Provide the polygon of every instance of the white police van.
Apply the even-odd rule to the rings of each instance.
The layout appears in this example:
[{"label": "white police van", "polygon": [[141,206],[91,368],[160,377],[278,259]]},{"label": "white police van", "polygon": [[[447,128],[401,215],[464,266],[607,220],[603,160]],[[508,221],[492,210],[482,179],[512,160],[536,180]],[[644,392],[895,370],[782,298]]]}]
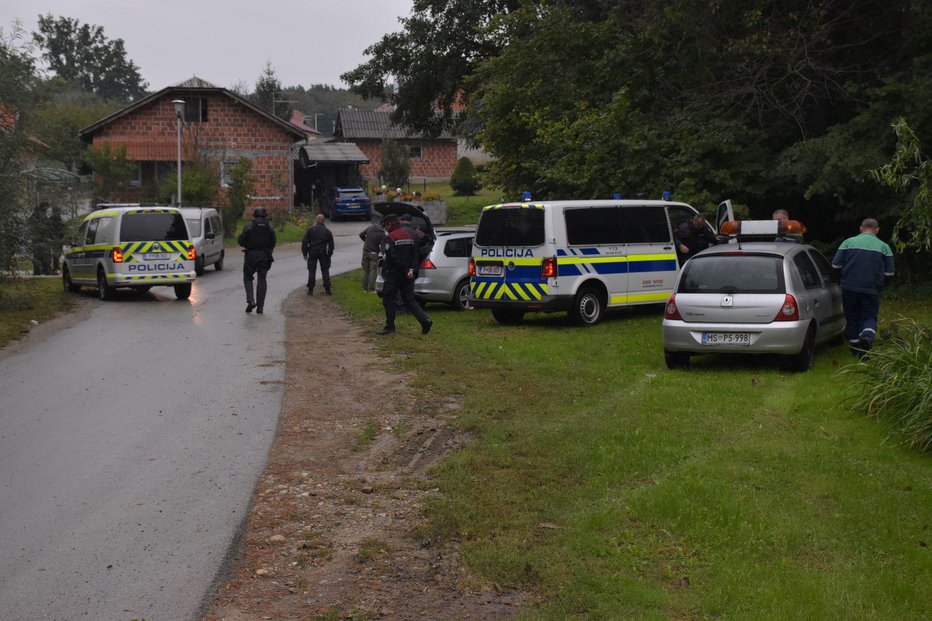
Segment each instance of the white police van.
[{"label": "white police van", "polygon": [[67,292],[76,292],[83,286],[96,286],[100,299],[112,299],[114,288],[131,288],[145,291],[154,286],[173,286],[177,299],[188,299],[195,276],[195,249],[190,240],[184,218],[178,209],[169,207],[107,206],[87,215],[80,224],[76,246],[63,248],[62,284]]},{"label": "white police van", "polygon": [[470,303],[476,308],[490,308],[497,321],[504,323],[519,322],[528,311],[568,311],[571,318],[584,325],[597,324],[608,307],[666,302],[674,288],[679,269],[673,234],[678,225],[696,214],[697,210],[685,203],[656,200],[618,200],[558,201],[499,204],[485,207],[480,216],[470,262]]}]

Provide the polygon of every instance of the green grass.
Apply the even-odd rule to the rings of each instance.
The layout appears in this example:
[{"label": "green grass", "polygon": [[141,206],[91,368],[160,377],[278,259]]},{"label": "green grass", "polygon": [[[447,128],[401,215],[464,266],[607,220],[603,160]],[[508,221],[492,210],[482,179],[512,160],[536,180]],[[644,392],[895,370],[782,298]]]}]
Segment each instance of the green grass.
[{"label": "green grass", "polygon": [[28,333],[32,320],[41,322],[49,319],[60,313],[68,310],[74,304],[74,298],[63,292],[61,279],[56,277],[47,277],[43,278],[24,278],[4,281],[0,281],[0,348]]},{"label": "green grass", "polygon": [[[283,226],[275,228],[277,245],[299,241],[303,238],[306,228],[292,222],[285,222]],[[238,220],[236,229],[233,235],[224,239],[224,248],[234,248],[238,247],[238,237],[246,223],[247,219]]]},{"label": "green grass", "polygon": [[454,226],[473,225],[477,224],[482,207],[501,202],[501,190],[482,188],[475,196],[455,196],[453,191],[448,181],[426,183],[426,193],[424,185],[412,185],[410,190],[430,194],[437,194],[447,202],[447,226]]},{"label": "green grass", "polygon": [[[412,317],[399,317],[397,335],[379,342],[402,369],[416,374],[412,389],[459,397],[458,421],[476,440],[436,469],[441,495],[429,508],[434,536],[458,538],[468,565],[484,581],[541,594],[543,602],[522,612],[525,619],[646,619],[693,618],[758,619],[918,619],[932,616],[928,587],[932,582],[932,461],[889,439],[887,431],[843,398],[849,377],[837,371],[853,362],[844,345],[820,349],[815,369],[805,374],[786,373],[773,358],[700,357],[689,371],[668,371],[663,364],[659,307],[613,311],[601,325],[588,329],[571,326],[563,314],[530,316],[519,326],[499,326],[487,311],[458,313],[429,305],[435,327],[428,338],[421,337]],[[335,289],[342,304],[374,333],[383,320],[377,297],[356,292],[357,273]],[[882,328],[901,312],[932,323],[932,305],[927,301],[882,301]]]}]

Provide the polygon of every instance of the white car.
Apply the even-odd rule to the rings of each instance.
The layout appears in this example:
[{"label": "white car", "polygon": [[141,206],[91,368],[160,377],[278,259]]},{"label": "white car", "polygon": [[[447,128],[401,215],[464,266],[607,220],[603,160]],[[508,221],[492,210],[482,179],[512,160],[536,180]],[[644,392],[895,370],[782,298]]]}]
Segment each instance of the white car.
[{"label": "white car", "polygon": [[202,275],[208,265],[213,265],[217,271],[222,271],[225,253],[224,248],[224,232],[220,216],[216,208],[209,207],[178,208],[183,216],[187,225],[191,241],[194,245],[196,253],[195,270],[198,276]]}]

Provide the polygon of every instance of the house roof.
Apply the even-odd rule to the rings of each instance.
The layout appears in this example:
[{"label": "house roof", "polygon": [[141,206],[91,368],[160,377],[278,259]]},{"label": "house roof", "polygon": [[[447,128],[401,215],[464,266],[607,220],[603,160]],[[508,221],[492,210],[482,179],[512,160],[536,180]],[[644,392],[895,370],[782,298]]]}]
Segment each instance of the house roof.
[{"label": "house roof", "polygon": [[369,163],[369,160],[355,144],[335,142],[323,143],[310,143],[301,147],[299,157],[305,164],[313,162],[324,163]]},{"label": "house roof", "polygon": [[[383,107],[376,110],[366,110],[350,108],[345,108],[338,111],[335,134],[343,139],[402,139],[423,138],[423,133],[410,133],[403,127],[392,123],[391,118],[392,111]],[[454,140],[453,136],[445,130],[435,139],[440,140]]]},{"label": "house roof", "polygon": [[290,121],[292,125],[296,126],[305,133],[310,135],[321,136],[321,132],[308,125],[304,121],[305,117],[304,113],[299,110],[292,110]]},{"label": "house roof", "polygon": [[214,85],[196,76],[192,77],[176,85],[164,88],[138,100],[82,129],[79,134],[83,141],[88,142],[94,134],[108,124],[141,108],[169,93],[190,94],[223,94],[255,113],[278,125],[284,130],[299,139],[305,138],[305,133],[287,121],[277,117],[234,92]]}]

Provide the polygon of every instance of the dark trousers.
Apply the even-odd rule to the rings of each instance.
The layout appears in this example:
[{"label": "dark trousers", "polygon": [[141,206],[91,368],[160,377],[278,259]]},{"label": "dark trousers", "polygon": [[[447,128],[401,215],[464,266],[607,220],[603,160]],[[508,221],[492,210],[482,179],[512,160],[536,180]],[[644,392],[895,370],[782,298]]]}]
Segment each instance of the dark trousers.
[{"label": "dark trousers", "polygon": [[316,277],[317,267],[319,263],[323,283],[325,291],[329,293],[331,289],[331,284],[329,271],[331,264],[331,257],[326,255],[308,255],[307,262],[308,276],[307,285],[308,291],[313,291],[316,284]]},{"label": "dark trousers", "polygon": [[383,294],[382,299],[386,317],[386,328],[394,329],[397,310],[396,294],[400,293],[404,307],[415,317],[422,326],[429,321],[428,316],[418,304],[414,296],[414,280],[406,278],[394,273],[384,274]]},{"label": "dark trousers", "polygon": [[[243,270],[243,279],[246,292],[247,304],[256,306],[263,310],[267,287],[266,277],[269,265],[267,255],[264,251],[250,251],[246,253]],[[254,295],[253,289],[254,275],[256,276],[257,282]]]},{"label": "dark trousers", "polygon": [[842,299],[846,322],[847,337],[850,344],[856,344],[862,337],[872,344],[876,336],[879,307],[879,294],[861,293],[842,289]]}]

